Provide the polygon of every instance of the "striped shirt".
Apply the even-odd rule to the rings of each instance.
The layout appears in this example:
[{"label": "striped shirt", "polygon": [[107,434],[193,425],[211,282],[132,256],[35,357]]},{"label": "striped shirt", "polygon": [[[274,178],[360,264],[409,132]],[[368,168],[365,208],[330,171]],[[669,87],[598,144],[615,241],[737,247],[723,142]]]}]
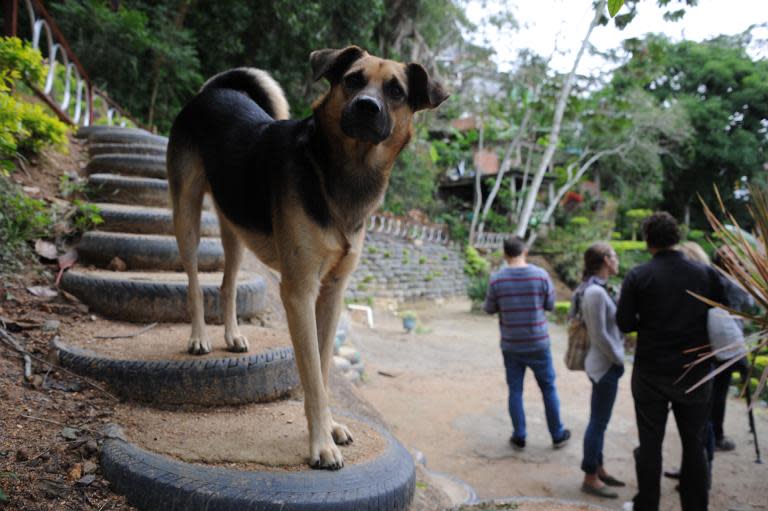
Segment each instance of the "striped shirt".
[{"label": "striped shirt", "polygon": [[521,353],[539,351],[549,348],[550,342],[545,311],[553,309],[555,300],[554,287],[548,274],[541,268],[531,263],[524,267],[504,267],[491,276],[483,310],[490,314],[499,313],[499,321],[502,350]]}]

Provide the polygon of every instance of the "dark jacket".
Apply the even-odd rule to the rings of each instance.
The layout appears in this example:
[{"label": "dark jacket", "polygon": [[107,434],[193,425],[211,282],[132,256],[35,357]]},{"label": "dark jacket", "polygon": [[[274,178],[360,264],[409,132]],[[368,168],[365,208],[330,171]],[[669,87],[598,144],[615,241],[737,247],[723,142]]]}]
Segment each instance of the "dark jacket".
[{"label": "dark jacket", "polygon": [[[656,253],[650,262],[634,267],[627,275],[623,283],[617,310],[617,324],[622,332],[638,331],[635,359],[635,367],[647,373],[670,375],[681,375],[685,370],[685,366],[694,360],[701,351],[685,352],[694,348],[708,347],[707,322],[708,305],[688,293],[690,291],[720,303],[725,301],[723,284],[717,271],[710,267],[686,259],[679,251],[665,250]],[[692,371],[691,378],[703,376],[710,367],[705,362]]]}]

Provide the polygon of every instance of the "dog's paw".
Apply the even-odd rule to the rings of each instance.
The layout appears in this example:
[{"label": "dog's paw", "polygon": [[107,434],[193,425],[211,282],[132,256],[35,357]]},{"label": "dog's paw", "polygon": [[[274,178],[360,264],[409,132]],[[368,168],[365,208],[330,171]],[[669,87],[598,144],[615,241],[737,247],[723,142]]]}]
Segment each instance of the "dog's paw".
[{"label": "dog's paw", "polygon": [[249,344],[247,339],[244,335],[237,333],[239,334],[225,334],[225,340],[227,347],[229,351],[238,353],[241,352],[247,352],[249,349]]},{"label": "dog's paw", "polygon": [[332,425],[332,435],[334,442],[338,445],[347,445],[353,442],[353,438],[348,428],[343,424],[337,423],[334,421]]},{"label": "dog's paw", "polygon": [[209,339],[204,337],[198,337],[192,336],[188,343],[188,352],[193,355],[203,355],[211,352],[212,348],[211,343]]},{"label": "dog's paw", "polygon": [[336,470],[341,469],[344,464],[343,457],[337,446],[330,442],[329,442],[322,446],[311,446],[310,466],[315,469]]}]

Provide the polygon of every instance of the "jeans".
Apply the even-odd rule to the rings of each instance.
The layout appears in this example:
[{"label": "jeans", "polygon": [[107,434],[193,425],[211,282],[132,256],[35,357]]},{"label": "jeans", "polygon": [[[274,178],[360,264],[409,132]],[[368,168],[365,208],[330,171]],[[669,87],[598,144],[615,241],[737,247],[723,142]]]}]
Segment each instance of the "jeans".
[{"label": "jeans", "polygon": [[560,420],[559,409],[559,400],[555,384],[555,373],[550,350],[545,350],[526,353],[515,353],[507,351],[502,351],[506,373],[506,378],[509,391],[508,407],[513,426],[513,438],[524,441],[527,435],[525,416],[522,397],[524,376],[526,368],[530,368],[533,372],[543,397],[548,427],[553,443],[562,440],[565,430]]},{"label": "jeans", "polygon": [[646,373],[636,365],[632,377],[632,391],[634,399],[640,447],[636,450],[635,460],[638,486],[638,492],[634,499],[634,511],[659,511],[660,481],[662,466],[662,447],[670,403],[679,432],[683,451],[680,478],[681,511],[706,511],[708,506],[708,463],[705,451],[706,431],[710,413],[711,381],[686,395],[686,390],[692,385],[691,381],[675,383],[677,376],[671,376]]},{"label": "jeans", "polygon": [[619,380],[624,372],[623,366],[613,365],[603,377],[597,382],[592,382],[591,406],[589,422],[586,429],[583,444],[583,457],[581,468],[586,474],[593,475],[597,473],[598,467],[603,466],[603,447],[605,434],[612,412],[617,393]]}]

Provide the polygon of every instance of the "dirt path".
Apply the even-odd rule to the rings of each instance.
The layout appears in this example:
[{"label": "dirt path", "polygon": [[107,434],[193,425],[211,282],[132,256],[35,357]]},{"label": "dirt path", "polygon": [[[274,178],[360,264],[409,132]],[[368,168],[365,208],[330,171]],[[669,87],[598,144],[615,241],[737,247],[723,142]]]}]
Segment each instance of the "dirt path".
[{"label": "dirt path", "polygon": [[[507,394],[498,342],[498,331],[495,319],[484,315],[470,313],[468,301],[459,300],[438,304],[423,304],[411,307],[418,312],[423,334],[404,334],[399,320],[386,310],[377,310],[374,330],[356,321],[353,339],[363,355],[369,377],[360,389],[392,426],[396,434],[407,446],[424,452],[429,469],[450,474],[469,483],[481,498],[499,498],[517,496],[543,496],[579,500],[620,508],[623,501],[631,498],[636,489],[632,450],[638,444],[628,374],[621,381],[618,399],[606,438],[605,453],[607,469],[628,483],[617,502],[587,497],[579,491],[582,475],[579,469],[582,451],[581,442],[588,417],[590,386],[584,374],[567,371],[562,362],[566,335],[562,327],[551,325],[551,330],[563,421],[573,431],[573,440],[566,448],[554,452],[546,428],[541,395],[530,372],[525,380],[525,402],[529,434],[527,448],[522,454],[514,451],[507,444],[512,429],[506,409]],[[725,432],[737,442],[737,451],[716,455],[710,510],[716,511],[740,511],[768,509],[764,493],[768,465],[756,465],[753,445],[749,437],[745,406],[730,398]],[[664,455],[666,469],[678,466],[680,457],[679,441],[674,423],[670,418]],[[666,511],[680,509],[674,481],[663,479],[661,510]],[[756,410],[757,426],[761,444],[768,447],[768,415],[765,409]]]}]

